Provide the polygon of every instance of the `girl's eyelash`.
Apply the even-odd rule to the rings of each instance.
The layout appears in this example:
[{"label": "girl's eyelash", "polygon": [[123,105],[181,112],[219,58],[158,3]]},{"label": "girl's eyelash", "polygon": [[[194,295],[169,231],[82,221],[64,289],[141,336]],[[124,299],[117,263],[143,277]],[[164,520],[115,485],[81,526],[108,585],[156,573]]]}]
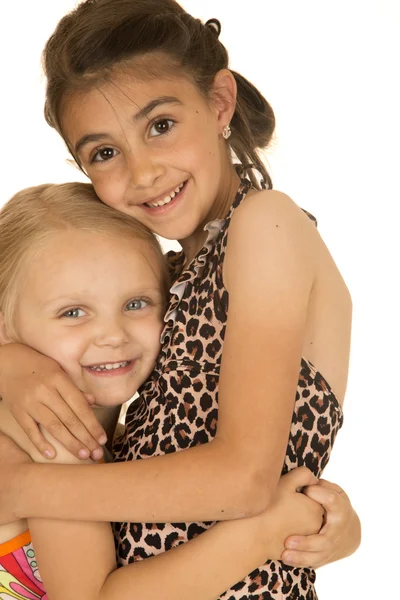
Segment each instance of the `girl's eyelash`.
[{"label": "girl's eyelash", "polygon": [[62,310],[59,314],[59,318],[65,318],[67,313],[71,313],[75,311],[80,311],[85,312],[85,311],[82,307],[76,306],[68,308]]},{"label": "girl's eyelash", "polygon": [[[166,116],[157,117],[150,121],[149,126],[149,132],[157,124],[161,122],[166,121],[171,123],[171,125],[167,131],[159,134],[157,137],[168,135],[172,130],[176,124],[176,120]],[[99,147],[94,150],[92,154],[89,158],[89,164],[92,164],[96,162],[100,163],[104,163],[114,157],[110,157],[110,159],[106,160],[97,161],[96,159],[102,150],[110,149],[116,152],[116,150],[112,146],[104,145],[106,146]]]},{"label": "girl's eyelash", "polygon": [[157,116],[151,121],[150,122],[149,127],[149,131],[158,123],[167,121],[168,122],[172,123],[172,124],[166,132],[162,133],[160,133],[158,137],[165,136],[163,135],[168,135],[172,130],[176,124],[176,120],[170,117],[166,116]]},{"label": "girl's eyelash", "polygon": [[[111,146],[106,145],[95,149],[92,154],[89,158],[89,164],[93,164],[94,162],[103,163],[108,162],[108,160],[104,160],[98,161],[95,160],[96,158],[102,150],[110,149],[114,151],[116,150]],[[115,156],[111,157],[114,158],[114,157]]]},{"label": "girl's eyelash", "polygon": [[152,305],[153,303],[150,298],[146,297],[137,297],[133,298],[126,303],[126,306],[134,302],[143,302],[147,304],[145,305]]}]

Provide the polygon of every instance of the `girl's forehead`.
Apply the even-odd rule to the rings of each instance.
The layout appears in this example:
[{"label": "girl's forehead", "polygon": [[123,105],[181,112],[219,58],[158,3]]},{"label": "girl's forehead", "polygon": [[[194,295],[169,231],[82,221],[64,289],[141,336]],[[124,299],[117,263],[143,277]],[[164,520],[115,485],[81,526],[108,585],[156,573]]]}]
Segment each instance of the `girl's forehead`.
[{"label": "girl's forehead", "polygon": [[204,103],[204,99],[200,92],[191,80],[183,76],[156,78],[138,78],[134,71],[130,72],[124,71],[115,73],[112,79],[98,83],[87,89],[72,92],[66,97],[61,110],[61,123],[64,133],[70,138],[79,135],[77,130],[86,129],[105,119],[129,119],[133,124],[148,116],[161,104],[166,104],[184,107]]},{"label": "girl's forehead", "polygon": [[67,95],[64,101],[64,107],[77,100],[93,100],[101,97],[104,102],[111,103],[116,102],[129,105],[136,105],[139,109],[150,100],[156,97],[170,95],[171,91],[185,99],[189,92],[191,96],[202,95],[193,80],[182,71],[159,68],[156,74],[154,70],[147,71],[143,68],[138,69],[136,65],[121,65],[109,74],[95,79],[91,82],[86,82],[82,89],[72,90]]},{"label": "girl's forehead", "polygon": [[50,285],[61,278],[67,273],[72,274],[76,271],[89,272],[93,274],[93,270],[98,270],[100,274],[108,273],[121,272],[129,278],[129,272],[133,268],[148,278],[154,278],[154,271],[158,272],[157,263],[153,249],[149,242],[120,231],[95,230],[79,229],[74,228],[54,231],[38,242],[32,248],[24,264],[25,276],[28,280],[30,276],[36,279],[40,272]]}]

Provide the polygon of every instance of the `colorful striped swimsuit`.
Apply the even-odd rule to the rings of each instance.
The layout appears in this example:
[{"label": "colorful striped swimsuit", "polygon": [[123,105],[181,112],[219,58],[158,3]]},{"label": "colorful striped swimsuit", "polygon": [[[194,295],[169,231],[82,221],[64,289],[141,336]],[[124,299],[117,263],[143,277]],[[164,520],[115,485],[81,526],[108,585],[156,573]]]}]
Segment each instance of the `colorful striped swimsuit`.
[{"label": "colorful striped swimsuit", "polygon": [[0,600],[48,600],[40,577],[29,531],[26,531],[13,539],[0,545]]}]

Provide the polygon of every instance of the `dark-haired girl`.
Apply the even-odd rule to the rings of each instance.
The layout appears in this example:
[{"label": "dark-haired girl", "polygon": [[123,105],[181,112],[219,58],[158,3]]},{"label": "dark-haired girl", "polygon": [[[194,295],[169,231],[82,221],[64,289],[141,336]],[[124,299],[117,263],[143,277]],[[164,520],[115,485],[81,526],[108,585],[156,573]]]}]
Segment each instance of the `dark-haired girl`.
[{"label": "dark-haired girl", "polygon": [[[47,81],[46,118],[63,137],[78,166],[89,176],[101,201],[137,219],[158,235],[181,242],[182,252],[169,254],[173,283],[162,336],[162,349],[155,368],[127,413],[125,434],[114,441],[114,465],[63,469],[50,465],[24,465],[24,490],[7,469],[7,506],[23,517],[113,521],[119,566],[160,554],[197,536],[219,521],[258,515],[273,505],[281,475],[303,464],[319,477],[327,462],[340,424],[347,380],[351,322],[351,299],[346,286],[316,228],[315,220],[283,193],[275,191],[257,150],[267,146],[274,132],[274,112],[259,92],[243,77],[229,69],[227,52],[219,40],[219,23],[213,20],[204,25],[171,0],[99,0],[84,2],[60,21],[43,54]],[[42,453],[52,452],[35,424],[43,425],[75,455],[99,454],[95,438],[101,435],[88,414],[85,400],[57,366],[28,348],[12,345],[1,349],[0,393],[13,408],[16,418]],[[315,599],[313,568],[351,553],[359,543],[359,522],[344,494],[333,484],[312,485],[307,494],[324,504],[327,512],[324,526],[318,536],[289,538],[283,562],[269,559],[221,597]]]}]

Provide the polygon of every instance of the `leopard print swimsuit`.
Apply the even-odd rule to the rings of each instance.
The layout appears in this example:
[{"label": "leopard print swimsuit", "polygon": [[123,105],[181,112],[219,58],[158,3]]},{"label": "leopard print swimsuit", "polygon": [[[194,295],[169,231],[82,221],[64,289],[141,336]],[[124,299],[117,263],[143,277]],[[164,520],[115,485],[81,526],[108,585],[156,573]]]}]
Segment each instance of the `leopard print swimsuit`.
[{"label": "leopard print swimsuit", "polygon": [[[244,177],[230,211],[225,219],[212,221],[204,228],[209,232],[205,244],[189,266],[184,269],[184,252],[169,254],[174,284],[171,289],[171,297],[162,338],[162,349],[153,373],[141,389],[139,399],[131,404],[127,412],[125,434],[114,445],[115,461],[143,459],[179,451],[192,446],[209,442],[215,435],[218,415],[218,385],[224,335],[227,319],[228,293],[223,284],[222,271],[229,226],[234,210],[244,199],[252,184]],[[327,464],[332,446],[343,419],[341,407],[327,382],[308,360],[302,358],[288,445],[284,464],[283,473],[301,465],[307,465],[318,477]],[[269,599],[313,600],[317,598],[314,587],[315,573],[312,569],[288,567],[279,561],[268,561],[222,595],[223,600]],[[168,550],[187,541],[212,526],[213,522],[191,523],[114,523],[118,563],[122,566]]]}]

